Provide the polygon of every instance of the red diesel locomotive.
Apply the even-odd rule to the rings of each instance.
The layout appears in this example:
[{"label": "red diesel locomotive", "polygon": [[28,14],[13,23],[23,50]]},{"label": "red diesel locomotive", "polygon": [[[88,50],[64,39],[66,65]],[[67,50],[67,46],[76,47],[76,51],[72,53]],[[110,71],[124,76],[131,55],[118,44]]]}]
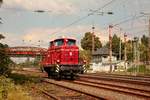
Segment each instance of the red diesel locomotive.
[{"label": "red diesel locomotive", "polygon": [[58,38],[60,39],[55,39],[55,40],[50,42],[50,46],[49,47],[47,53],[42,62],[42,67],[43,65],[44,69],[47,73],[49,77],[52,77],[53,76],[60,79],[63,75],[64,77],[68,76],[72,78],[74,78],[74,77],[76,74],[77,73],[83,72],[83,64],[79,64],[79,49],[76,44],[76,40],[75,39],[67,38]]}]

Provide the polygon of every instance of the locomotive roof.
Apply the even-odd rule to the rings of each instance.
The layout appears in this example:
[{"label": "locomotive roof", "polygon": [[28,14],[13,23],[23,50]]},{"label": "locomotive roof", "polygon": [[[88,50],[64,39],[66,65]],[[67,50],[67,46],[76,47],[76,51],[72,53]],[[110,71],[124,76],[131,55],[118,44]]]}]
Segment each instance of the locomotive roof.
[{"label": "locomotive roof", "polygon": [[75,38],[71,38],[61,37],[63,38],[59,38],[52,40],[51,41],[51,42],[54,41],[62,39],[69,39],[77,41],[76,40]]}]

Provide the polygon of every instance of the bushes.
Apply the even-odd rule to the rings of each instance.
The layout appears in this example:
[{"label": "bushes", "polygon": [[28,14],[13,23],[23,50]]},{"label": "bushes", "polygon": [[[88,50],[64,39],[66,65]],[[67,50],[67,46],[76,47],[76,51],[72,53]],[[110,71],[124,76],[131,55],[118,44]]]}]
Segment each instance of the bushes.
[{"label": "bushes", "polygon": [[6,53],[5,49],[9,46],[5,45],[2,45],[4,44],[0,43],[0,75],[4,75],[5,76],[9,75],[11,71],[9,67],[10,63],[12,62],[9,57]]},{"label": "bushes", "polygon": [[0,100],[1,100],[5,99],[3,100],[7,99],[9,89],[11,89],[12,85],[11,87],[12,83],[11,85],[11,80],[8,79],[3,76],[0,76]]},{"label": "bushes", "polygon": [[17,85],[17,87],[12,80],[3,76],[0,76],[0,100],[31,100],[29,96],[25,95],[27,93],[23,91],[21,87]]}]

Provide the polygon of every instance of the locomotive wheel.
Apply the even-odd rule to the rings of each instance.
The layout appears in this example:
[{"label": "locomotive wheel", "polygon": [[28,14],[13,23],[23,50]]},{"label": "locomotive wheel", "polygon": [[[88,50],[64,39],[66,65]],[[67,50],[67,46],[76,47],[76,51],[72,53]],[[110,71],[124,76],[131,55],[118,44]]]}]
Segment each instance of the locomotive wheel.
[{"label": "locomotive wheel", "polygon": [[48,73],[48,78],[52,78],[52,75],[50,71]]},{"label": "locomotive wheel", "polygon": [[70,76],[71,80],[74,80],[75,79],[74,75],[75,76],[73,72],[71,72]]},{"label": "locomotive wheel", "polygon": [[81,74],[84,74],[84,71],[82,69]]},{"label": "locomotive wheel", "polygon": [[51,75],[51,73],[50,68],[44,67],[44,72],[45,70],[48,75],[49,78]]},{"label": "locomotive wheel", "polygon": [[57,73],[55,73],[55,79],[57,80],[61,80],[62,76],[61,78],[61,73],[59,72]]}]

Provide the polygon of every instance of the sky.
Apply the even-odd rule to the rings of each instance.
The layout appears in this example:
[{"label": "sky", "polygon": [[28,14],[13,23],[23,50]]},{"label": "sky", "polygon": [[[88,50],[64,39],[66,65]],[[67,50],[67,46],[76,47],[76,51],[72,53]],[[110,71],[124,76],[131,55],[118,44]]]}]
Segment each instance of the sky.
[{"label": "sky", "polygon": [[[3,34],[6,38],[0,41],[0,42],[8,44],[10,47],[19,46],[38,46],[47,48],[50,40],[64,36],[67,37],[71,37],[77,39],[79,46],[81,40],[86,32],[91,32],[93,24],[95,27],[95,35],[99,37],[103,44],[108,41],[108,25],[115,25],[112,32],[118,35],[120,34],[119,30],[121,27],[122,39],[125,32],[130,40],[131,39],[136,36],[139,37],[143,35],[143,34],[148,35],[148,22],[150,13],[150,0],[4,0],[4,1],[0,9],[0,17],[3,20],[0,20],[3,24],[0,24],[0,34]],[[137,17],[142,15],[141,12],[148,13],[149,15],[144,15],[138,18]],[[35,12],[37,10],[43,10],[46,12],[41,13]],[[106,13],[108,12],[113,12],[113,16]],[[111,1],[111,3],[104,7],[104,6]],[[129,22],[125,20],[131,19]],[[102,16],[101,12],[104,12]],[[120,22],[124,22],[120,24]]]}]

